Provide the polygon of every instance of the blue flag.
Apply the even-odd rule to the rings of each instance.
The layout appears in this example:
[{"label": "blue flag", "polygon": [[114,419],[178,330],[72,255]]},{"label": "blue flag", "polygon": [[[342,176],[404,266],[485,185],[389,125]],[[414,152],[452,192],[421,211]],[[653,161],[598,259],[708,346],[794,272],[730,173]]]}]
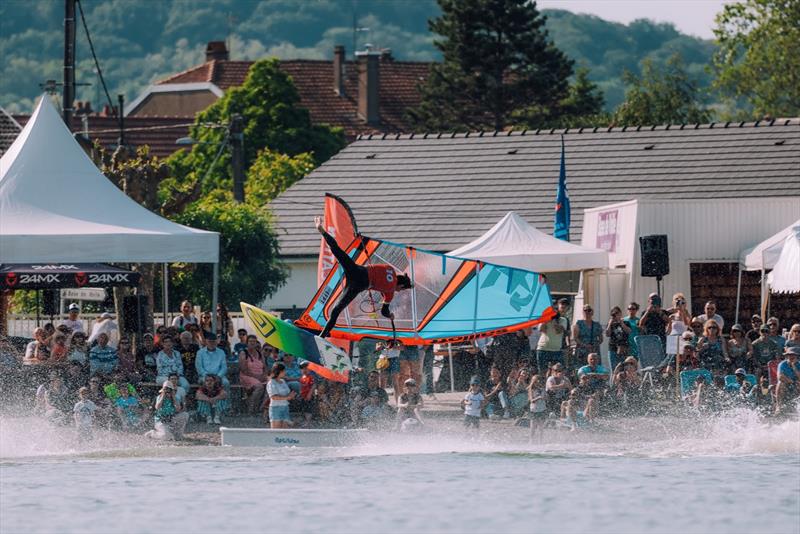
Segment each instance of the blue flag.
[{"label": "blue flag", "polygon": [[557,193],[555,208],[554,237],[567,241],[570,240],[569,234],[570,222],[570,205],[566,182],[565,156],[564,147],[564,140],[562,134],[561,139],[561,153],[560,170]]}]

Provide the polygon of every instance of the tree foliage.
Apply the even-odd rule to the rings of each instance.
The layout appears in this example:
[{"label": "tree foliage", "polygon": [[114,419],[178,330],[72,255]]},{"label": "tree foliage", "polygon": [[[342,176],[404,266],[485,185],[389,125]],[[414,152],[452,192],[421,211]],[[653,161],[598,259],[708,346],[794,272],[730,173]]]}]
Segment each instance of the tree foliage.
[{"label": "tree foliage", "polygon": [[[242,301],[258,303],[278,289],[284,282],[287,276],[287,270],[278,259],[279,250],[278,241],[268,214],[263,208],[244,203],[235,203],[230,192],[217,190],[207,195],[174,218],[176,222],[197,228],[220,233],[220,300],[232,305]],[[210,308],[212,289],[212,266],[208,264],[174,264],[173,270],[171,295],[175,295],[176,300],[189,299],[206,309]]]},{"label": "tree foliage", "polygon": [[715,34],[718,48],[713,57],[713,69],[716,76],[714,84],[726,96],[731,99],[743,98],[750,104],[753,117],[794,117],[800,115],[800,0],[743,0],[725,6],[716,19]]},{"label": "tree foliage", "polygon": [[533,107],[523,110],[515,121],[517,125],[531,129],[540,128],[567,128],[601,126],[609,125],[610,115],[604,111],[604,97],[597,85],[589,79],[588,70],[584,68],[579,68],[566,96],[556,105],[547,110],[541,107]]},{"label": "tree foliage", "polygon": [[315,166],[311,154],[303,153],[296,156],[290,156],[265,149],[259,153],[248,171],[246,185],[245,198],[248,203],[257,206],[263,206],[309,173]]},{"label": "tree foliage", "polygon": [[442,63],[433,64],[427,82],[421,87],[422,104],[408,114],[419,128],[431,130],[476,129],[503,129],[530,108],[549,110],[557,106],[567,95],[573,63],[551,41],[545,28],[545,18],[537,9],[535,3],[527,0],[438,0],[443,14],[429,22],[430,30],[440,36],[433,44],[442,52]]},{"label": "tree foliage", "polygon": [[625,100],[613,114],[613,123],[620,126],[695,123],[709,122],[712,113],[701,104],[696,83],[686,72],[680,56],[676,54],[669,59],[665,67],[660,68],[648,60],[644,62],[641,77],[627,72],[625,78],[627,88]]}]

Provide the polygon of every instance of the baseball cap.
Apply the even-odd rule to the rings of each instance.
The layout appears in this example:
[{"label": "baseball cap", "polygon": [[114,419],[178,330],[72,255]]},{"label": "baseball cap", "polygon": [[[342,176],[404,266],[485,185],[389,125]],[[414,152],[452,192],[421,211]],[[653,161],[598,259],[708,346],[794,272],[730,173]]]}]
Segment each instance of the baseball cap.
[{"label": "baseball cap", "polygon": [[747,376],[746,375],[746,370],[742,368],[737,368],[734,374],[737,375]]},{"label": "baseball cap", "polygon": [[206,331],[203,336],[205,340],[216,340],[219,338],[218,337],[215,333]]},{"label": "baseball cap", "polygon": [[480,381],[478,377],[477,376],[473,376],[470,380],[469,384],[472,385],[480,385]]},{"label": "baseball cap", "polygon": [[175,388],[171,381],[167,380],[165,380],[162,385],[162,388],[175,389]]},{"label": "baseball cap", "polygon": [[731,328],[731,331],[738,331],[742,332],[744,331],[742,326],[741,325],[737,323],[738,324],[734,324]]},{"label": "baseball cap", "polygon": [[408,378],[410,379],[405,380],[404,385],[407,386],[416,386],[416,382],[414,379]]},{"label": "baseball cap", "polygon": [[71,303],[68,308],[69,311],[80,311],[80,308],[78,304],[76,303]]},{"label": "baseball cap", "polygon": [[101,314],[100,317],[104,319],[108,319],[112,318],[112,317],[111,313],[107,312],[105,312]]},{"label": "baseball cap", "polygon": [[769,330],[769,326],[765,325],[767,324],[762,324],[760,328],[759,327],[759,331],[763,331],[768,332]]}]

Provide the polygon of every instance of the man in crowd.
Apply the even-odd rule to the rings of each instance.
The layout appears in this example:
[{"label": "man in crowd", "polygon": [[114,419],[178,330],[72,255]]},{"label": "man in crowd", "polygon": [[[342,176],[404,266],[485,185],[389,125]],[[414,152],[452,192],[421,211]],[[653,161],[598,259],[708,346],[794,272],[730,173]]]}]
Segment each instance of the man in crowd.
[{"label": "man in crowd", "polygon": [[89,359],[90,375],[101,374],[109,375],[116,370],[118,362],[117,350],[113,347],[109,345],[109,336],[106,332],[102,332],[96,338],[97,344],[92,347],[89,352]]},{"label": "man in crowd", "polygon": [[762,370],[762,373],[766,373],[767,367],[770,361],[779,357],[781,351],[777,344],[769,337],[769,327],[763,323],[759,328],[760,332],[760,336],[756,341],[752,343],[753,362]]},{"label": "man in crowd", "polygon": [[648,298],[648,305],[645,312],[642,316],[639,322],[639,327],[643,335],[657,335],[661,339],[662,345],[666,346],[666,326],[670,316],[662,309],[660,296],[656,293],[651,293]]},{"label": "man in crowd", "polygon": [[195,361],[200,347],[194,342],[192,332],[184,331],[179,334],[179,342],[175,348],[180,353],[186,378],[191,383],[200,383],[195,370]]},{"label": "man in crowd", "polygon": [[558,303],[557,312],[553,319],[540,327],[540,336],[537,343],[536,358],[537,368],[540,372],[547,369],[554,363],[565,364],[562,349],[565,335],[569,329],[569,325],[567,317],[561,314],[561,309],[566,310],[566,305],[561,303],[563,301],[567,304],[565,299],[560,299]]},{"label": "man in crowd", "polygon": [[188,324],[198,324],[198,319],[192,312],[192,306],[191,302],[187,300],[182,302],[180,307],[181,315],[175,317],[172,322],[172,326],[177,327],[181,331],[185,330]]},{"label": "man in crowd", "polygon": [[698,316],[698,319],[704,324],[709,320],[713,320],[717,323],[720,328],[720,334],[721,336],[724,326],[724,320],[721,316],[716,313],[717,309],[717,304],[713,301],[707,301],[704,309],[705,313]]},{"label": "man in crowd", "polygon": [[64,320],[61,324],[69,328],[73,332],[84,332],[84,328],[83,323],[78,317],[80,310],[80,306],[76,303],[71,303],[68,308],[68,318]]},{"label": "man in crowd", "polygon": [[785,349],[784,354],[785,358],[778,366],[778,382],[776,390],[776,401],[775,414],[780,413],[784,403],[794,400],[800,392],[798,385],[800,378],[800,365],[798,365],[798,358],[800,355],[800,347],[793,346]]},{"label": "man in crowd", "polygon": [[368,374],[366,386],[359,388],[354,388],[351,406],[351,416],[354,422],[358,421],[364,408],[369,405],[371,396],[377,395],[379,399],[378,406],[387,407],[389,399],[388,394],[384,389],[380,387],[379,380],[379,372],[373,370]]},{"label": "man in crowd", "polygon": [[587,358],[587,364],[578,370],[578,375],[579,379],[586,375],[589,379],[588,385],[593,393],[602,392],[607,388],[610,374],[607,368],[601,365],[599,353],[590,353]]},{"label": "man in crowd", "polygon": [[780,329],[780,325],[779,321],[777,317],[770,317],[767,322],[767,326],[769,327],[769,339],[773,341],[778,347],[781,352],[785,348],[786,339],[781,334]]},{"label": "man in crowd", "polygon": [[225,352],[218,347],[219,338],[217,334],[207,332],[205,335],[206,346],[200,349],[197,353],[195,364],[195,368],[197,372],[197,378],[201,383],[205,381],[205,376],[209,374],[219,376],[224,387],[228,389],[230,385],[227,375],[227,365]]},{"label": "man in crowd", "polygon": [[746,337],[749,339],[751,343],[756,341],[760,336],[760,328],[762,324],[762,321],[760,316],[756,314],[752,316],[751,321],[752,328],[746,333]]}]

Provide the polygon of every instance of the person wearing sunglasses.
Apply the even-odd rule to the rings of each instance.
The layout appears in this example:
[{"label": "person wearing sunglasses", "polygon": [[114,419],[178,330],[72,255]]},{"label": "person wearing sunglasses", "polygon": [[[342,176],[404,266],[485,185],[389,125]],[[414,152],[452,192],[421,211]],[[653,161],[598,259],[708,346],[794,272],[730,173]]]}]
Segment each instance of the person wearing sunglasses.
[{"label": "person wearing sunglasses", "polygon": [[785,348],[786,340],[781,334],[780,329],[780,323],[777,317],[770,317],[766,323],[769,328],[769,337],[772,341],[776,343],[781,351]]},{"label": "person wearing sunglasses", "polygon": [[627,308],[628,315],[623,318],[623,322],[627,325],[630,330],[628,341],[630,355],[638,358],[638,349],[635,343],[635,337],[640,335],[638,311],[640,310],[640,305],[635,302],[630,302]]},{"label": "person wearing sunglasses", "polygon": [[704,329],[703,336],[698,340],[697,347],[698,359],[702,367],[714,371],[722,371],[730,362],[727,348],[727,344],[721,334],[719,325],[715,320],[711,319],[704,324]]}]

